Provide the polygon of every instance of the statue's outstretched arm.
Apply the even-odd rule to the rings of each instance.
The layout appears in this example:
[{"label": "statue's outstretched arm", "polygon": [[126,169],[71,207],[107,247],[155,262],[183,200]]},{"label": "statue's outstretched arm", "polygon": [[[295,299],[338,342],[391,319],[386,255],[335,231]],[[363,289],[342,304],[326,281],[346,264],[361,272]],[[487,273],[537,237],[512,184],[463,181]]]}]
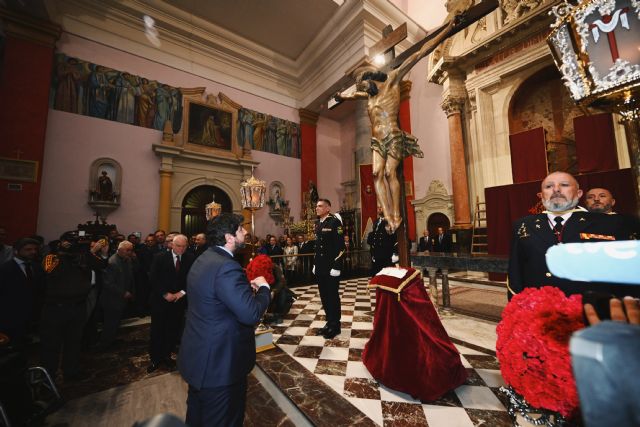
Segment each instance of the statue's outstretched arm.
[{"label": "statue's outstretched arm", "polygon": [[343,92],[339,92],[334,95],[334,99],[339,102],[347,100],[349,100],[368,99],[369,95],[367,92],[363,91],[354,91],[356,92],[347,93]]}]

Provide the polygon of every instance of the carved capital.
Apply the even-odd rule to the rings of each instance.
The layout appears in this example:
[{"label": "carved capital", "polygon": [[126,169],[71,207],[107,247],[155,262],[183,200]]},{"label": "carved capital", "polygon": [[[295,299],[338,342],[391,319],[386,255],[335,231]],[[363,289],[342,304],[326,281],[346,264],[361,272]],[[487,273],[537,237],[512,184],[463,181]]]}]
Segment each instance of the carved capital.
[{"label": "carved capital", "polygon": [[443,101],[441,104],[441,107],[448,117],[455,114],[459,114],[462,112],[464,105],[464,99],[448,96]]},{"label": "carved capital", "polygon": [[300,123],[303,124],[308,124],[316,127],[319,116],[319,114],[310,110],[309,110],[302,108],[299,111]]},{"label": "carved capital", "polygon": [[409,80],[402,80],[400,83],[400,100],[402,101],[410,99],[410,94],[412,86],[412,82]]}]

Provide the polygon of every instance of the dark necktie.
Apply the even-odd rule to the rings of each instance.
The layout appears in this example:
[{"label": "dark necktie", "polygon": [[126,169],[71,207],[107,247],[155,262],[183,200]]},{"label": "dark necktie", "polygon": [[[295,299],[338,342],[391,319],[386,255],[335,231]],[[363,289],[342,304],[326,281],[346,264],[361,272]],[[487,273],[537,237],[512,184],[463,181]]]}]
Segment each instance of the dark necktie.
[{"label": "dark necktie", "polygon": [[176,272],[179,272],[180,270],[181,265],[180,256],[178,256],[176,257],[175,268]]},{"label": "dark necktie", "polygon": [[28,283],[31,283],[33,279],[33,272],[32,267],[30,262],[25,262],[24,265],[26,278]]},{"label": "dark necktie", "polygon": [[560,242],[562,238],[562,234],[564,226],[562,224],[564,220],[561,216],[558,216],[554,218],[555,224],[553,228],[554,234],[555,234],[558,241]]}]

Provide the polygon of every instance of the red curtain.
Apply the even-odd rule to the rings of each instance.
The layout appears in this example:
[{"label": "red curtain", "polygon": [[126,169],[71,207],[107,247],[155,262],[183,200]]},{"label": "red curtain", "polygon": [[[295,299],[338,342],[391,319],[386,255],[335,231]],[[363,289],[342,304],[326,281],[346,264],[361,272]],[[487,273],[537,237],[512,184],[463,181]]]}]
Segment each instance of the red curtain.
[{"label": "red curtain", "polygon": [[[530,214],[529,210],[535,208],[539,200],[537,194],[540,190],[540,181],[485,188],[488,243],[488,250],[490,254],[508,255],[510,249],[511,229],[512,224],[517,218]],[[619,213],[633,215],[637,212],[631,169],[622,169],[611,171],[594,173],[576,176],[581,189],[585,192],[591,188],[600,187],[609,189],[616,200],[615,210]],[[580,205],[584,205],[583,200]]]},{"label": "red curtain", "polygon": [[520,183],[537,180],[542,180],[547,174],[547,161],[544,129],[540,127],[538,128],[514,134],[509,136],[511,157],[513,183]]},{"label": "red curtain", "polygon": [[364,234],[368,219],[371,218],[372,223],[377,217],[377,204],[371,164],[362,164],[360,167],[361,201],[361,217],[362,231]]},{"label": "red curtain", "polygon": [[604,113],[595,115],[581,116],[574,118],[573,123],[575,134],[576,155],[577,159],[579,173],[588,173],[618,169],[618,163],[612,117],[610,113]]}]

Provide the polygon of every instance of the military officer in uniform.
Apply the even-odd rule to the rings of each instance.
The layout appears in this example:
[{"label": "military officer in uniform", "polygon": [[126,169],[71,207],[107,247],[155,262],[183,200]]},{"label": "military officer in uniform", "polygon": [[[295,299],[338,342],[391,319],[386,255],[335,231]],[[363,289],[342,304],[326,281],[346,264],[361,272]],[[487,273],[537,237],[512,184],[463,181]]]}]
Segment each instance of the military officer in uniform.
[{"label": "military officer in uniform", "polygon": [[315,225],[316,242],[313,272],[317,277],[322,305],[326,314],[327,324],[317,332],[326,339],[332,339],[341,332],[340,327],[341,310],[339,292],[339,281],[345,249],[343,235],[342,223],[336,216],[330,213],[331,207],[330,201],[326,199],[319,199],[316,205],[316,213],[319,218]]},{"label": "military officer in uniform", "polygon": [[370,247],[372,265],[371,272],[371,276],[375,276],[383,268],[391,266],[398,261],[397,248],[397,241],[395,233],[390,233],[390,229],[387,221],[384,217],[383,209],[379,205],[378,210],[378,217],[373,225],[373,230],[367,235],[367,243]]},{"label": "military officer in uniform", "polygon": [[618,295],[636,295],[638,291],[632,286],[606,285],[572,281],[553,276],[547,268],[545,257],[547,251],[551,246],[562,243],[590,242],[628,239],[629,233],[623,221],[616,215],[608,215],[600,213],[591,213],[577,204],[583,193],[573,175],[564,172],[555,172],[550,174],[542,181],[541,190],[538,194],[546,210],[542,214],[530,215],[519,219],[514,223],[509,264],[509,298],[527,287],[556,286],[568,295],[580,293],[590,290],[609,292]]}]

